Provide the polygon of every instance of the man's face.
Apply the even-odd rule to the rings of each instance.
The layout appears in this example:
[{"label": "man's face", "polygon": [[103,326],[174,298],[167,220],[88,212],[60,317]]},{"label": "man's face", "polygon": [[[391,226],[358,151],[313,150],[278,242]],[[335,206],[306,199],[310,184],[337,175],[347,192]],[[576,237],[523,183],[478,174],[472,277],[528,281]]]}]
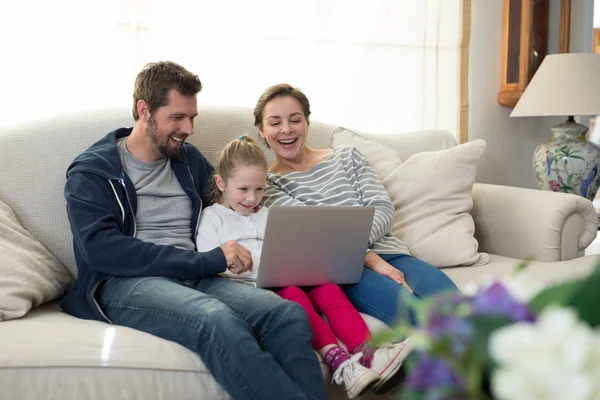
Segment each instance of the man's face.
[{"label": "man's face", "polygon": [[146,133],[151,143],[156,151],[162,158],[167,157],[178,159],[180,156],[181,146],[188,136],[193,134],[194,119],[197,115],[197,103],[196,96],[186,96],[182,95],[173,88],[168,95],[168,103],[154,111],[146,123]]}]

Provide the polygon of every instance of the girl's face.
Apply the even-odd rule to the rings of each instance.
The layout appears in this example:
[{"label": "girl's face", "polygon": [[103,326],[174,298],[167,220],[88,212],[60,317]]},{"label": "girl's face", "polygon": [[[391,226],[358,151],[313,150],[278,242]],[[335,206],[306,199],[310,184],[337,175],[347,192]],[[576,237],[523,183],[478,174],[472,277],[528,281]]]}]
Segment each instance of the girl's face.
[{"label": "girl's face", "polygon": [[258,129],[260,135],[264,138],[271,149],[276,153],[277,157],[286,160],[295,161],[303,152],[309,124],[305,117],[301,103],[293,97],[287,96],[281,96],[273,99],[266,104],[263,111],[263,116],[262,125]]},{"label": "girl's face", "polygon": [[253,213],[263,198],[265,184],[267,173],[264,167],[241,165],[233,170],[231,176],[225,179],[218,175],[215,176],[215,181],[218,188],[221,192],[220,204],[235,211],[240,214],[246,216]]}]

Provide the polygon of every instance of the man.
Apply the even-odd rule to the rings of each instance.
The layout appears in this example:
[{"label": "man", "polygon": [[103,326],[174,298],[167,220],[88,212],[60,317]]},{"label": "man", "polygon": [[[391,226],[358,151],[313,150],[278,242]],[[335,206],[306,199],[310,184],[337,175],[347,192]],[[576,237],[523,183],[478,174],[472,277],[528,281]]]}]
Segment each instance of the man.
[{"label": "man", "polygon": [[233,241],[206,253],[195,252],[195,238],[200,212],[208,203],[205,193],[213,168],[196,147],[184,142],[193,132],[193,123],[197,113],[196,95],[203,88],[197,76],[172,61],[147,64],[136,78],[133,105],[134,126],[113,131],[78,156],[68,169],[65,193],[79,277],[62,302],[63,309],[71,315],[131,327],[181,344],[198,354],[218,382],[235,399],[324,399],[326,395],[318,362],[311,346],[312,334],[303,309],[271,293],[216,276],[227,268],[238,273],[253,268],[250,251]]}]

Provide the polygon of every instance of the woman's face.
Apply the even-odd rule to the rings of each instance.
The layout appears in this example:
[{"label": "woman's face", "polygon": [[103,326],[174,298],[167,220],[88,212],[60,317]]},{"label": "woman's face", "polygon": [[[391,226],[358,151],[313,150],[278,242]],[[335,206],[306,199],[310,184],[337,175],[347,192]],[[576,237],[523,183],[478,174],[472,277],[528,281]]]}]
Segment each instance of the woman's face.
[{"label": "woman's face", "polygon": [[296,160],[303,152],[305,145],[306,136],[309,128],[309,124],[304,115],[303,109],[300,102],[294,98],[289,96],[281,96],[273,99],[266,104],[263,111],[262,125],[258,129],[259,133],[278,157],[287,160]]}]

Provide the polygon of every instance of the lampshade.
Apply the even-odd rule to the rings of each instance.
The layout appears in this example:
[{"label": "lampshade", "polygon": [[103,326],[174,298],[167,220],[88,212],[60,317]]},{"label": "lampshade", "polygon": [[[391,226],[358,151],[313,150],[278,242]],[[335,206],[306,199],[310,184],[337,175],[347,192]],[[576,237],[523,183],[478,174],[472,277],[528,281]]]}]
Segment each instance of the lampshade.
[{"label": "lampshade", "polygon": [[527,86],[525,91],[510,115],[511,117],[534,116],[583,116],[600,115],[600,54],[586,53],[563,53],[559,54],[547,55]]}]

